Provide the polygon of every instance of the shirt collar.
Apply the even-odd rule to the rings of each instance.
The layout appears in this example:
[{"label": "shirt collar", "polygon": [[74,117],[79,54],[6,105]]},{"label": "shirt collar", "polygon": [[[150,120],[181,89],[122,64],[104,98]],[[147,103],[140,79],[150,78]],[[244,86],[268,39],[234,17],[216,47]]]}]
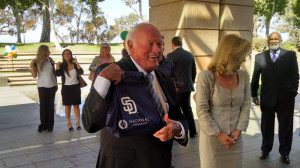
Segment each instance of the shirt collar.
[{"label": "shirt collar", "polygon": [[[139,72],[140,72],[144,73],[145,77],[147,74],[147,72],[142,68],[138,65],[139,64],[134,61],[134,60],[130,55],[130,58],[135,65]],[[151,73],[154,77],[155,75],[154,71],[153,70]]]},{"label": "shirt collar", "polygon": [[174,49],[175,50],[179,48],[182,48],[182,46],[179,46]]},{"label": "shirt collar", "polygon": [[274,52],[276,52],[276,56],[279,55],[280,51],[280,47],[277,51],[270,49],[270,52],[271,56]]}]

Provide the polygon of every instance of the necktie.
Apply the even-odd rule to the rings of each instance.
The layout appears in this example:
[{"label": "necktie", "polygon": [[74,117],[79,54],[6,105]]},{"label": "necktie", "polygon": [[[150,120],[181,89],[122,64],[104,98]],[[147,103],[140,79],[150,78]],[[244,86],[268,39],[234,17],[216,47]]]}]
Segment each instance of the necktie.
[{"label": "necktie", "polygon": [[161,104],[157,94],[154,88],[153,84],[152,80],[153,82],[153,75],[150,73],[149,72],[146,76],[147,82],[147,86],[154,100],[157,105],[158,110],[161,118],[163,119],[164,115],[164,112]]},{"label": "necktie", "polygon": [[276,56],[276,52],[273,52],[272,57],[273,62],[275,62],[277,58]]}]

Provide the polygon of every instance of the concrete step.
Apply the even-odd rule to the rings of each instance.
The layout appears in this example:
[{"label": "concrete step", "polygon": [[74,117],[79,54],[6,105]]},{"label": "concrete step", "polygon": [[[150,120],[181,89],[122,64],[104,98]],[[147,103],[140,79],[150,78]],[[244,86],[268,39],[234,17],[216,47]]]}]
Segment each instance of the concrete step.
[{"label": "concrete step", "polygon": [[7,76],[8,78],[11,77],[31,77],[31,73],[30,72],[20,73],[22,72],[18,73],[17,72],[15,73],[0,73],[3,75]]},{"label": "concrete step", "polygon": [[30,67],[29,63],[28,65],[17,65],[13,64],[15,65],[0,65],[0,69],[13,69],[26,68],[30,68]]},{"label": "concrete step", "polygon": [[28,58],[19,58],[11,60],[12,59],[6,58],[2,58],[1,57],[0,62],[8,62],[9,59],[11,64],[13,61],[13,63],[21,61],[26,61],[31,62],[32,59]]},{"label": "concrete step", "polygon": [[1,69],[0,67],[0,72],[4,74],[7,73],[13,73],[11,72],[15,73],[19,73],[18,72],[22,73],[26,72],[30,72],[30,68],[29,67],[27,68],[16,68],[12,69],[14,68],[6,69]]},{"label": "concrete step", "polygon": [[28,77],[9,77],[8,80],[10,82],[18,82],[25,81],[23,82],[28,81],[36,81],[37,79],[30,76]]},{"label": "concrete step", "polygon": [[20,81],[18,82],[11,82],[7,84],[10,86],[15,86],[30,85],[36,85],[37,83],[37,81]]}]

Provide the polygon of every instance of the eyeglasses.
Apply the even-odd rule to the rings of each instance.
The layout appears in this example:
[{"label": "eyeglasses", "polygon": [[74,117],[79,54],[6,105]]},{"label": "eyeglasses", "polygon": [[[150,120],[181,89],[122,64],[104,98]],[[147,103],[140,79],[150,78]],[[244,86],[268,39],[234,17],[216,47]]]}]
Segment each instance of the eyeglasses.
[{"label": "eyeglasses", "polygon": [[110,49],[110,47],[101,47],[105,49]]}]

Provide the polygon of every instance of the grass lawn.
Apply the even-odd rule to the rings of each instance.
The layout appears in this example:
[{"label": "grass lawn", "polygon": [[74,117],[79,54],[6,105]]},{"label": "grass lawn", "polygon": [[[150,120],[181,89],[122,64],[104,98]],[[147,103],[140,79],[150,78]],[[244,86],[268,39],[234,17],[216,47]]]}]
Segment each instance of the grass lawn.
[{"label": "grass lawn", "polygon": [[[64,49],[60,51],[56,50],[54,43],[0,43],[0,51],[2,55],[3,53],[6,45],[15,45],[18,50],[18,53],[37,53],[37,50],[40,45],[48,45],[50,48],[50,52],[53,53],[60,53],[65,49],[69,49],[74,53],[99,53],[100,49],[100,44],[97,45],[93,44],[80,43],[76,44],[68,43],[61,43],[61,45],[63,48]],[[112,53],[119,52],[124,48],[122,43],[110,43]]]}]

